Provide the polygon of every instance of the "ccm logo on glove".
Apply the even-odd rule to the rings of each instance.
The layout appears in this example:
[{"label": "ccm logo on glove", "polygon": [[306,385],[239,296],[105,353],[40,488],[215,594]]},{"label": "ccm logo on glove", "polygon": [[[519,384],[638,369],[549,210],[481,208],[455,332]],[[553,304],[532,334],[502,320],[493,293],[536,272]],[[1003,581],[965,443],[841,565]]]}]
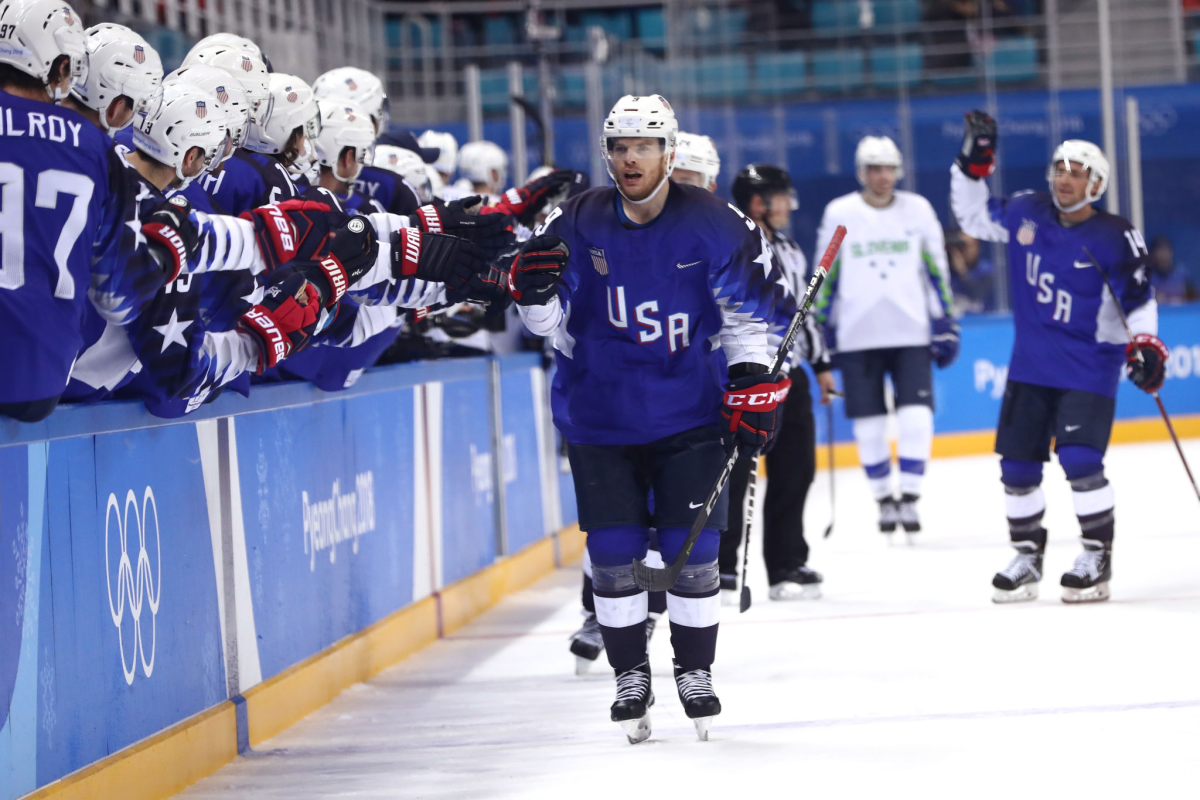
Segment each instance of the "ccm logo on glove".
[{"label": "ccm logo on glove", "polygon": [[778,384],[763,383],[746,389],[733,392],[727,392],[725,396],[725,405],[732,408],[752,408],[757,411],[769,411],[785,400],[790,389],[790,381],[786,380]]}]

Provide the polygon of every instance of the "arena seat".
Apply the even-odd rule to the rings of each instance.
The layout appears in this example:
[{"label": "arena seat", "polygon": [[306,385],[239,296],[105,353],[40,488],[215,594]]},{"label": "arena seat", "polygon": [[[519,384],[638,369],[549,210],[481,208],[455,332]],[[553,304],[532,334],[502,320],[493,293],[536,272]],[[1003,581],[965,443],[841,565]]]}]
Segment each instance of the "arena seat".
[{"label": "arena seat", "polygon": [[862,48],[845,48],[847,49],[815,51],[812,55],[813,86],[823,92],[840,92],[852,90],[862,86],[864,75],[864,54]]},{"label": "arena seat", "polygon": [[902,81],[905,86],[914,86],[922,81],[922,49],[918,43],[904,43],[900,45],[882,45],[871,48],[870,54],[871,74],[871,84],[878,88],[893,89],[899,87]]},{"label": "arena seat", "polygon": [[782,51],[758,55],[755,59],[755,85],[757,93],[764,96],[774,96],[791,94],[803,91],[807,88],[807,63],[806,54],[801,51]]}]

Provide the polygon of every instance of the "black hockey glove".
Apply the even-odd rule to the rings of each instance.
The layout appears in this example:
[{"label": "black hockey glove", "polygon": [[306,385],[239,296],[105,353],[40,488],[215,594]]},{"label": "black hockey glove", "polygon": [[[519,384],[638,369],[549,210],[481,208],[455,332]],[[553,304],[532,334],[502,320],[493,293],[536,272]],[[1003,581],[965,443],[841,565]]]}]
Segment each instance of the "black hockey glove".
[{"label": "black hockey glove", "polygon": [[770,376],[760,374],[737,377],[727,384],[721,413],[725,428],[732,436],[732,442],[743,448],[743,455],[752,456],[770,443],[777,433],[779,407],[786,398],[791,385],[790,378],[777,377],[773,381]]},{"label": "black hockey glove", "polygon": [[555,296],[559,280],[570,259],[570,249],[566,242],[559,237],[549,234],[542,234],[527,241],[516,255],[508,271],[508,288],[515,302],[523,306],[544,305]]},{"label": "black hockey glove", "polygon": [[363,216],[354,216],[336,229],[329,232],[322,243],[311,255],[311,260],[291,262],[295,269],[314,285],[320,292],[322,305],[327,308],[334,307],[347,290],[375,265],[378,255],[378,244],[374,226]]},{"label": "black hockey glove", "polygon": [[514,240],[510,221],[503,214],[481,213],[485,207],[480,196],[471,196],[466,198],[446,203],[438,199],[421,207],[412,217],[413,222],[425,233],[452,235],[469,240],[483,251],[485,258],[490,259],[497,257],[503,249],[511,245]]},{"label": "black hockey glove", "polygon": [[1156,335],[1142,333],[1135,335],[1133,341],[1126,346],[1126,369],[1129,378],[1138,388],[1148,393],[1156,392],[1163,385],[1169,353],[1165,345]]},{"label": "black hockey glove", "polygon": [[199,233],[190,216],[191,205],[184,196],[177,194],[153,207],[141,218],[141,232],[145,237],[151,254],[168,275],[166,283],[170,283],[186,270],[188,260],[196,254],[199,246]]},{"label": "black hockey glove", "polygon": [[991,176],[995,169],[995,158],[998,136],[996,122],[984,112],[975,109],[965,115],[963,147],[955,160],[964,174],[973,179],[977,180]]},{"label": "black hockey glove", "polygon": [[932,331],[930,348],[932,357],[939,368],[943,369],[949,366],[957,359],[960,348],[960,327],[956,319],[950,316],[945,316],[931,321]]},{"label": "black hockey glove", "polygon": [[[486,301],[497,298],[498,290],[493,283],[485,283],[484,278],[496,283],[503,279],[493,273],[493,268],[480,248],[470,241],[454,236],[422,232],[419,228],[402,228],[394,234],[392,245],[393,275],[400,280],[413,278],[445,284],[447,291],[447,299],[454,303],[475,299]],[[485,295],[481,297],[472,297],[473,292]]]}]

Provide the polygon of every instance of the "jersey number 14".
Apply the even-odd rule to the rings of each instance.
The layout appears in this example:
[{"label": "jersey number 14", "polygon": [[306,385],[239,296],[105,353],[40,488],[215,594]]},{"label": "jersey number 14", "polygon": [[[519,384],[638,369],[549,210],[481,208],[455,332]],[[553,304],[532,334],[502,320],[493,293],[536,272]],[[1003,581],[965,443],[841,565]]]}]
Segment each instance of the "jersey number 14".
[{"label": "jersey number 14", "polygon": [[[73,299],[75,295],[75,283],[69,269],[68,261],[71,251],[86,225],[89,205],[94,189],[94,182],[84,175],[55,169],[47,169],[38,174],[34,207],[54,210],[57,206],[59,193],[65,193],[74,197],[70,212],[60,231],[53,253],[58,272],[54,297],[62,299]],[[25,284],[25,211],[24,198],[25,176],[23,168],[10,162],[0,162],[0,271],[0,289],[17,290]]]}]

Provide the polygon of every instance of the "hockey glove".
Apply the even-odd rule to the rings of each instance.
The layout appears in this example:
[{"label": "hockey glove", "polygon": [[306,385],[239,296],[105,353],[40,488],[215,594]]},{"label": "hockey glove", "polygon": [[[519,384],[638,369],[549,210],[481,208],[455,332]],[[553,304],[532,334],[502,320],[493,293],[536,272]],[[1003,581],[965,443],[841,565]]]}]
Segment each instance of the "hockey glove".
[{"label": "hockey glove", "polygon": [[[448,301],[456,303],[471,299],[490,300],[496,296],[498,290],[492,285],[480,286],[481,276],[490,276],[493,282],[501,279],[491,274],[492,268],[481,249],[470,241],[454,236],[422,232],[419,228],[401,228],[394,234],[392,242],[393,276],[398,280],[417,279],[440,283],[446,286]],[[480,292],[486,296],[473,298],[471,294]]]},{"label": "hockey glove", "polygon": [[932,331],[930,348],[932,357],[939,368],[943,369],[949,366],[957,359],[960,348],[960,327],[956,319],[950,316],[945,316],[931,321]]},{"label": "hockey glove", "polygon": [[448,203],[435,199],[432,203],[422,206],[411,219],[425,233],[452,235],[469,240],[483,251],[485,258],[493,259],[514,241],[509,220],[502,214],[480,214],[484,207],[483,200],[478,196],[472,196]]},{"label": "hockey glove", "polygon": [[962,148],[955,161],[965,175],[976,180],[991,176],[995,169],[995,155],[998,137],[996,121],[982,111],[975,110],[965,114],[964,135]]},{"label": "hockey glove", "polygon": [[318,263],[331,254],[340,262],[349,274],[357,271],[359,277],[374,264],[377,250],[374,228],[365,221],[362,230],[347,230],[351,216],[324,203],[297,199],[255,208],[239,215],[254,225],[258,245],[269,273],[291,261]]},{"label": "hockey glove", "polygon": [[508,271],[508,288],[515,302],[522,306],[543,305],[556,296],[559,280],[570,259],[570,248],[564,240],[551,234],[542,234],[527,241],[516,255]]},{"label": "hockey glove", "polygon": [[303,348],[315,333],[321,318],[319,290],[297,272],[287,271],[273,277],[271,286],[266,290],[263,300],[242,315],[238,328],[253,337],[259,348],[258,374],[277,364],[291,354]]},{"label": "hockey glove", "polygon": [[322,306],[330,309],[339,301],[346,291],[374,266],[378,253],[377,239],[374,227],[363,217],[356,215],[328,234],[324,241],[311,255],[312,261],[293,261],[294,268],[320,290]]},{"label": "hockey glove", "polygon": [[753,455],[769,444],[776,434],[778,421],[778,408],[786,398],[791,385],[790,378],[776,378],[773,382],[769,375],[746,375],[728,382],[721,413],[725,429],[731,433],[735,443],[747,451],[743,455]]},{"label": "hockey glove", "polygon": [[513,216],[524,225],[529,226],[534,222],[536,216],[546,204],[549,199],[569,186],[575,179],[576,171],[568,169],[557,169],[549,174],[528,183],[520,188],[511,188],[505,192],[496,207]]},{"label": "hockey glove", "polygon": [[[1158,337],[1151,334],[1142,333],[1135,335],[1133,341],[1126,346],[1126,369],[1129,378],[1138,388],[1148,393],[1153,393],[1162,387],[1166,376],[1166,366],[1169,356],[1169,352],[1166,346]],[[1141,359],[1137,356],[1141,353]]]},{"label": "hockey glove", "polygon": [[189,202],[184,196],[177,194],[152,208],[141,220],[141,232],[145,237],[151,254],[169,276],[165,283],[173,282],[186,269],[189,258],[194,256],[199,246],[199,233],[190,215],[191,207]]}]

